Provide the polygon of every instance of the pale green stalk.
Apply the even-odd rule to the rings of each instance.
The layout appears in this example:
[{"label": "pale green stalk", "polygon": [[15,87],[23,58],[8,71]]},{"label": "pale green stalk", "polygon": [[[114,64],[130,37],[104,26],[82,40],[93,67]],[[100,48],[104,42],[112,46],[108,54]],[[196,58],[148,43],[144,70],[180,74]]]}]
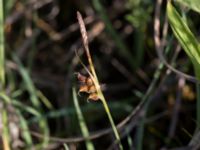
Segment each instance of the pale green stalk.
[{"label": "pale green stalk", "polygon": [[[5,82],[5,58],[4,54],[5,48],[4,31],[4,9],[3,0],[0,0],[0,88],[2,92],[4,90]],[[4,150],[10,150],[10,146],[9,145],[10,141],[9,137],[8,120],[7,112],[6,111],[4,107],[1,112],[3,124],[3,132],[1,136],[2,136],[2,139]]]},{"label": "pale green stalk", "polygon": [[69,148],[67,144],[65,142],[63,145],[65,150],[69,150]]},{"label": "pale green stalk", "polygon": [[4,32],[4,14],[3,9],[4,11],[3,6],[3,0],[0,0],[0,76],[1,88],[3,88],[5,83],[5,70],[4,68],[5,60],[4,56],[5,58],[4,54],[5,55],[4,53],[5,49]]},{"label": "pale green stalk", "polygon": [[88,139],[89,135],[89,132],[84,118],[80,107],[78,101],[76,91],[74,87],[72,90],[73,95],[73,99],[75,107],[76,112],[79,122],[82,134],[83,134],[83,136],[86,140],[86,146],[87,150],[93,150],[95,149],[93,143],[92,144],[91,140]]},{"label": "pale green stalk", "polygon": [[10,144],[9,146],[10,141],[9,136],[8,121],[8,115],[5,109],[4,109],[1,111],[3,123],[3,129],[2,138],[4,150],[10,150]]}]

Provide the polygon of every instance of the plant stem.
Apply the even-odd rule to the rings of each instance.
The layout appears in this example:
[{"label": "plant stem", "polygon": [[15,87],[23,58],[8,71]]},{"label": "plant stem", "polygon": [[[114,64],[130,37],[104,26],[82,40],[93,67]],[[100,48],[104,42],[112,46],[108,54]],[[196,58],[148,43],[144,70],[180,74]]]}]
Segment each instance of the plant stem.
[{"label": "plant stem", "polygon": [[4,150],[10,150],[10,144],[9,146],[10,141],[9,136],[8,121],[8,117],[7,113],[5,109],[3,109],[1,113],[2,115],[3,125],[3,129],[2,138]]},{"label": "plant stem", "polygon": [[120,137],[114,122],[109,108],[104,96],[102,92],[100,92],[99,95],[102,102],[105,110],[107,114],[109,120],[115,136],[119,144],[119,146],[120,150],[123,150],[123,147],[121,143]]},{"label": "plant stem", "polygon": [[4,62],[4,47],[5,49],[4,42],[4,14],[3,9],[4,11],[3,6],[3,0],[0,0],[0,78],[1,86],[2,90],[5,84],[5,77]]},{"label": "plant stem", "polygon": [[83,137],[87,140],[85,141],[87,150],[95,150],[94,146],[91,140],[88,139],[89,135],[89,131],[86,124],[85,120],[80,107],[79,104],[78,99],[77,97],[75,88],[73,87],[72,89],[73,99],[75,107],[76,112],[78,119],[82,134],[83,134]]}]

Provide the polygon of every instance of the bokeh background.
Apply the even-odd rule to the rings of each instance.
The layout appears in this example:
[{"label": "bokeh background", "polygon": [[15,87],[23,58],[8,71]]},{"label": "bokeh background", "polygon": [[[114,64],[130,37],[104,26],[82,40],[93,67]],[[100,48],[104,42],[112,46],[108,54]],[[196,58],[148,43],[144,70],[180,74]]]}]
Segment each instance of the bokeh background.
[{"label": "bokeh background", "polygon": [[[156,1],[144,0],[73,0],[4,0],[5,34],[6,82],[6,92],[12,102],[8,103],[1,101],[1,109],[6,108],[10,143],[12,149],[65,149],[66,145],[72,150],[86,148],[75,109],[71,90],[75,88],[78,93],[80,84],[75,73],[79,72],[88,77],[88,74],[75,54],[76,50],[84,64],[88,66],[87,58],[83,46],[76,14],[78,10],[82,14],[88,33],[90,51],[100,83],[104,86],[103,91],[116,125],[123,122],[126,117],[130,116],[129,121],[121,126],[120,131],[121,138],[124,149],[139,149],[142,144],[142,149],[155,150],[182,147],[188,144],[195,129],[196,98],[195,85],[178,74],[174,73],[163,64],[156,52],[154,41],[154,31],[155,7],[160,7],[160,17],[161,33],[160,37],[165,38],[164,47],[162,51],[163,56],[169,64],[183,72],[193,75],[191,63],[178,43],[169,28],[165,36],[162,32],[166,17],[166,0],[159,6]],[[88,93],[80,93],[77,97],[90,134],[94,136],[92,142],[97,150],[108,149],[118,149],[109,121],[101,102],[97,101],[87,100]],[[177,5],[182,12],[186,12],[193,31],[198,35],[200,19],[196,13],[188,10],[181,6]],[[135,115],[129,116],[144,99],[145,103]]]}]

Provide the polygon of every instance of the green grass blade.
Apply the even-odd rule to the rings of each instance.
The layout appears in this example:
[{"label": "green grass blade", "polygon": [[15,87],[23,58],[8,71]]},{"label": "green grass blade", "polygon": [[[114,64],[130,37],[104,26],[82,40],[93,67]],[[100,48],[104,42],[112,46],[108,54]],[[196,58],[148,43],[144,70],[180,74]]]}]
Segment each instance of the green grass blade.
[{"label": "green grass blade", "polygon": [[[197,40],[193,34],[190,30],[185,20],[181,18],[181,17],[174,7],[172,5],[170,2],[168,2],[167,7],[167,13],[170,24],[174,34],[185,51],[192,62],[194,67],[196,77],[200,80],[200,48],[199,44]],[[197,128],[199,128],[200,124],[200,89],[198,84],[197,86]]]},{"label": "green grass blade", "polygon": [[200,50],[198,45],[198,41],[197,40],[193,34],[190,30],[186,22],[181,17],[174,7],[173,7],[171,3],[169,2],[167,5],[167,13],[169,21],[170,24],[174,34],[185,51],[193,63],[195,65],[200,64]]},{"label": "green grass blade", "polygon": [[182,4],[187,7],[199,13],[200,13],[200,9],[199,0],[177,0],[177,3],[178,1],[181,5]]},{"label": "green grass blade", "polygon": [[2,100],[6,103],[11,103],[11,102],[10,98],[3,92],[0,92],[0,96],[1,100]]},{"label": "green grass blade", "polygon": [[103,93],[101,91],[100,94],[99,94],[101,98],[101,100],[103,104],[104,108],[106,112],[112,128],[115,135],[116,139],[119,144],[119,149],[122,150],[123,150],[123,147],[121,141],[120,136],[115,124],[109,108],[105,98],[104,97]]},{"label": "green grass blade", "polygon": [[11,104],[16,107],[17,107],[21,110],[24,110],[29,113],[37,117],[41,117],[40,113],[35,109],[32,107],[26,105],[17,100],[13,99],[11,101],[11,98],[6,95],[4,94],[6,93],[0,92],[0,98],[3,98],[1,99],[5,102],[3,103]]},{"label": "green grass blade", "polygon": [[37,92],[37,95],[43,103],[48,109],[53,109],[53,106],[47,97],[39,90],[35,91]]},{"label": "green grass blade", "polygon": [[70,150],[67,144],[65,143],[62,145],[64,146],[64,150]]},{"label": "green grass blade", "polygon": [[[41,104],[37,95],[36,89],[29,74],[27,70],[21,63],[19,59],[16,55],[13,55],[13,58],[18,65],[20,73],[24,82],[24,86],[25,85],[28,92],[29,92],[31,103],[32,101],[33,106],[37,109],[41,116],[43,115],[43,110],[41,106]],[[42,142],[41,147],[44,148],[48,145],[49,139],[49,130],[47,122],[45,118],[44,118],[39,121],[39,126],[43,132],[44,136],[44,138]]]},{"label": "green grass blade", "polygon": [[20,126],[22,130],[22,136],[25,141],[27,146],[25,147],[29,148],[32,148],[33,147],[33,143],[31,135],[29,131],[28,125],[26,120],[23,116],[19,110],[18,109],[17,113],[19,117],[20,122]]},{"label": "green grass blade", "polygon": [[41,105],[38,99],[37,95],[36,90],[32,82],[31,77],[30,77],[28,72],[26,68],[25,70],[25,68],[21,63],[19,59],[16,55],[13,55],[13,57],[16,63],[18,64],[20,73],[24,81],[26,88],[28,91],[30,95],[30,99],[32,103],[35,107],[40,108],[40,104]]},{"label": "green grass blade", "polygon": [[12,99],[12,104],[16,107],[18,107],[21,111],[25,111],[37,117],[40,117],[41,115],[37,110],[32,107],[26,105],[17,100]]},{"label": "green grass blade", "polygon": [[93,150],[95,149],[93,143],[92,144],[91,140],[87,139],[89,136],[89,132],[87,126],[85,122],[85,120],[82,113],[81,109],[79,105],[76,92],[75,88],[73,88],[73,99],[75,107],[75,108],[77,115],[81,130],[81,131],[83,135],[86,140],[86,146],[87,150]]},{"label": "green grass blade", "polygon": [[[20,106],[20,109],[15,108],[16,111],[20,121],[20,126],[22,130],[22,136],[24,139],[26,143],[29,148],[33,146],[32,138],[31,138],[26,119],[25,119],[20,111],[21,108],[21,110],[25,109],[26,110],[30,113],[34,114],[36,116],[40,115],[37,111],[32,108],[28,106],[26,106],[23,104],[17,101],[12,99],[12,100],[6,95],[4,95],[6,94],[2,92],[1,91],[0,96],[5,103],[6,104],[12,104],[14,106]],[[4,116],[5,120],[4,123],[6,127],[8,127],[7,122],[7,114],[3,114],[6,116]],[[8,129],[5,129],[5,133],[9,132],[8,131]],[[5,135],[5,137],[8,137],[8,135]],[[4,111],[6,110],[2,110]],[[2,112],[4,113],[6,112]]]},{"label": "green grass blade", "polygon": [[9,130],[8,126],[9,128],[8,123],[8,115],[5,109],[4,108],[1,112],[2,114],[3,128],[2,138],[4,149],[5,150],[10,150],[10,141]]},{"label": "green grass blade", "polygon": [[130,134],[128,134],[127,139],[127,141],[129,149],[131,149],[133,146],[133,142],[131,137]]},{"label": "green grass blade", "polygon": [[3,0],[0,0],[0,77],[1,87],[4,87],[5,81],[5,70],[4,68],[5,60],[4,56],[5,58],[4,50],[5,52],[5,47],[4,32],[4,17]]}]

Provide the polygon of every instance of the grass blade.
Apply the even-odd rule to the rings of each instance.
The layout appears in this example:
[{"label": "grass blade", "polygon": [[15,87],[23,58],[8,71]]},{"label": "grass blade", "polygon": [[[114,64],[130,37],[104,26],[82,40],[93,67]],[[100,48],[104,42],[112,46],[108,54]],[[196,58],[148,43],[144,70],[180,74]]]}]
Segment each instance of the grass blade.
[{"label": "grass blade", "polygon": [[89,132],[87,126],[85,122],[85,120],[82,113],[81,109],[79,105],[76,92],[75,88],[74,87],[72,91],[73,95],[73,99],[75,107],[76,112],[78,119],[81,130],[81,131],[83,135],[86,140],[86,144],[87,150],[93,150],[95,149],[93,143],[88,139],[87,139],[89,136]]},{"label": "grass blade", "polygon": [[190,30],[186,22],[181,17],[176,10],[172,5],[170,2],[167,5],[167,12],[169,21],[174,34],[185,51],[195,66],[196,64],[200,65],[200,49],[198,45],[198,41],[197,40],[193,34]]},{"label": "grass blade", "polygon": [[4,150],[10,150],[10,144],[9,146],[10,141],[9,136],[9,130],[8,126],[9,128],[8,123],[8,115],[5,109],[3,109],[2,112],[3,128],[3,131],[2,138]]},{"label": "grass blade", "polygon": [[65,143],[62,145],[64,146],[64,150],[69,150],[69,148],[67,144]]},{"label": "grass blade", "polygon": [[17,113],[19,117],[20,122],[20,126],[22,130],[23,128],[22,132],[22,136],[25,141],[28,148],[32,148],[33,147],[33,143],[31,135],[29,131],[28,125],[26,120],[23,116],[19,110],[17,110]]},{"label": "grass blade", "polygon": [[[37,91],[26,68],[22,65],[19,59],[16,55],[13,55],[13,59],[15,60],[19,67],[19,70],[21,74],[23,80],[27,90],[29,92],[31,103],[32,101],[33,106],[37,109],[41,116],[43,115],[43,110],[41,106],[41,104],[37,95]],[[44,134],[44,140],[42,142],[42,148],[44,148],[48,145],[49,139],[49,130],[47,122],[45,118],[43,118],[39,121],[39,125]]]},{"label": "grass blade", "polygon": [[[192,62],[194,67],[196,77],[200,80],[200,49],[199,44],[197,40],[193,34],[190,30],[185,20],[181,18],[181,17],[174,7],[172,5],[170,2],[168,2],[167,7],[167,12],[169,21],[174,34],[185,51]],[[197,128],[199,128],[200,126],[200,90],[199,86],[200,86],[197,82],[196,88],[197,86]]]},{"label": "grass blade", "polygon": [[5,59],[5,53],[4,55],[5,47],[4,32],[4,17],[3,0],[0,0],[0,77],[1,87],[4,87],[5,81],[5,71],[4,67],[5,61],[4,63]]},{"label": "grass blade", "polygon": [[53,106],[47,97],[39,90],[35,91],[37,92],[38,99],[39,97],[40,99],[43,103],[48,109],[53,109]]},{"label": "grass blade", "polygon": [[[27,122],[20,111],[20,109],[16,108],[15,109],[20,121],[20,126],[22,130],[22,136],[24,139],[26,143],[29,148],[33,146],[33,144],[31,136],[29,131]],[[33,113],[32,114],[37,116],[39,113],[35,110],[28,106],[25,106],[25,105],[21,103],[16,100],[10,99],[10,97],[9,97],[2,92],[1,91],[0,96],[4,102],[4,103],[10,105],[8,104],[12,104],[14,106],[20,106],[22,110],[23,109],[27,110],[29,113]],[[7,115],[5,110],[3,110],[4,116],[5,114],[4,119],[5,117],[4,122],[4,126],[6,127],[5,129],[5,134],[8,133],[8,129],[6,129],[9,126],[5,124],[9,124],[7,122],[7,118],[6,114]],[[3,136],[6,137],[8,137],[8,135]],[[8,147],[9,146],[5,146],[3,147]],[[8,142],[4,143],[4,146],[6,143]],[[4,139],[6,139],[5,137]],[[7,139],[6,141],[8,141]],[[4,148],[6,149],[8,148]]]}]

